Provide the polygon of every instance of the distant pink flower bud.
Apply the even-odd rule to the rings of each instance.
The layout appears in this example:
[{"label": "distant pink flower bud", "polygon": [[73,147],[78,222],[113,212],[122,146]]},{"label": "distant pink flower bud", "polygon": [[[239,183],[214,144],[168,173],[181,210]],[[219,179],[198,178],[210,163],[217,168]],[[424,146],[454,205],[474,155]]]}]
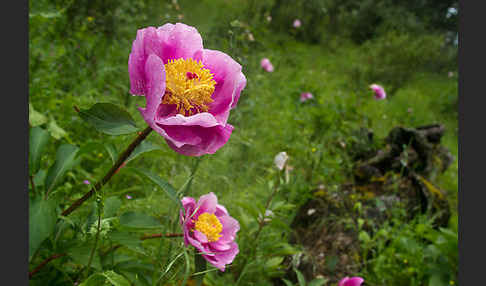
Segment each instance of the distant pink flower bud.
[{"label": "distant pink flower bud", "polygon": [[132,200],[132,196],[131,196],[127,194],[126,197],[126,198],[130,200],[131,198]]},{"label": "distant pink flower bud", "polygon": [[344,277],[341,281],[340,279],[338,286],[360,286],[364,281],[364,279],[360,277],[354,277],[348,278],[350,277]]},{"label": "distant pink flower bud", "polygon": [[90,183],[90,181],[88,180],[84,180],[83,183],[87,185],[91,184]]},{"label": "distant pink flower bud", "polygon": [[288,156],[286,152],[281,152],[277,154],[274,159],[274,163],[279,170],[283,170],[284,167],[289,157]]},{"label": "distant pink flower bud", "polygon": [[293,27],[295,28],[299,28],[301,25],[301,21],[299,19],[295,19],[293,23]]},{"label": "distant pink flower bud", "polygon": [[268,58],[263,58],[260,63],[262,68],[266,71],[268,72],[272,72],[274,71],[274,67],[273,66]]},{"label": "distant pink flower bud", "polygon": [[304,102],[309,99],[313,98],[313,95],[312,94],[308,92],[303,92],[305,93],[301,93],[300,97],[300,101],[303,102]]},{"label": "distant pink flower bud", "polygon": [[386,98],[386,94],[383,88],[379,85],[375,84],[371,84],[370,87],[374,92],[375,94],[375,99],[380,100],[384,99]]}]

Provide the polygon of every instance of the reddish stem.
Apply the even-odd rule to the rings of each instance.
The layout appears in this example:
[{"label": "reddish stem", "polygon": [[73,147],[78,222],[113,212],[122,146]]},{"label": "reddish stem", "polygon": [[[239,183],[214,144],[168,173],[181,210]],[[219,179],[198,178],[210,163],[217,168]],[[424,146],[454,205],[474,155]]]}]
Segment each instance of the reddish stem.
[{"label": "reddish stem", "polygon": [[46,259],[41,263],[33,270],[30,272],[29,273],[29,278],[30,280],[35,273],[36,273],[48,263],[53,260],[67,255],[68,254],[64,253],[62,254],[55,254]]}]

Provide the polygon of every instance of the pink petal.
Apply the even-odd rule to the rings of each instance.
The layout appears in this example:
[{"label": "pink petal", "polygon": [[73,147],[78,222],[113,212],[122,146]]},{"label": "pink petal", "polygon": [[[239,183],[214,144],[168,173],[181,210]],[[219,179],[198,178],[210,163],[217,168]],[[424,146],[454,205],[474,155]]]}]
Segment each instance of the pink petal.
[{"label": "pink petal", "polygon": [[350,278],[348,277],[344,277],[344,278],[340,280],[338,286],[360,286],[364,281],[364,279],[360,277],[354,277]]},{"label": "pink petal", "polygon": [[194,231],[194,236],[199,242],[204,243],[208,243],[208,240],[206,235],[197,230]]},{"label": "pink petal", "polygon": [[246,79],[241,71],[242,69],[241,65],[234,60],[228,55],[220,51],[205,49],[202,52],[195,56],[201,58],[205,68],[209,69],[213,75],[213,78],[216,82],[215,90],[212,96],[213,101],[210,105],[209,112],[214,115],[218,121],[224,124],[226,123],[229,114],[229,110],[235,106],[242,90],[246,85]]},{"label": "pink petal", "polygon": [[[183,134],[192,134],[196,138],[174,138],[168,135],[167,134],[166,140],[170,148],[181,154],[189,156],[200,156],[206,154],[213,154],[226,143],[229,139],[233,129],[233,125],[227,124],[224,127],[220,125],[208,128],[204,128],[199,126],[180,126],[179,129],[187,128],[191,130]],[[200,142],[195,145],[194,142]],[[169,132],[177,130],[169,130]]]},{"label": "pink petal", "polygon": [[200,197],[196,205],[196,209],[197,209],[196,213],[193,217],[197,219],[198,215],[202,213],[206,213],[214,214],[216,210],[217,203],[217,199],[216,195],[212,192],[208,193],[210,194],[203,195]]},{"label": "pink petal", "polygon": [[222,237],[218,240],[221,243],[226,243],[234,241],[236,237],[236,233],[240,230],[240,226],[237,220],[231,217],[226,215],[218,218],[223,226],[223,229],[221,233]]},{"label": "pink petal", "polygon": [[167,23],[156,30],[161,43],[161,53],[160,55],[165,65],[169,59],[188,58],[192,58],[196,52],[203,49],[203,44],[201,36],[196,28],[180,23],[173,24]]},{"label": "pink petal", "polygon": [[165,137],[165,131],[164,131],[154,123],[156,111],[161,102],[162,97],[165,91],[165,69],[161,59],[157,56],[155,54],[151,54],[147,59],[145,66],[145,72],[147,76],[145,83],[146,91],[146,108],[139,108],[140,113],[146,122],[157,132],[161,134]]}]

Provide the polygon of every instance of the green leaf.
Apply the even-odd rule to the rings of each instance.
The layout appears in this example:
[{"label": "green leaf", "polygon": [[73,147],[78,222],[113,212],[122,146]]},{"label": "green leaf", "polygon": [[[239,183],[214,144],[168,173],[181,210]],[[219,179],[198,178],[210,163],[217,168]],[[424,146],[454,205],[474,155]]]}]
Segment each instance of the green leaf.
[{"label": "green leaf", "polygon": [[164,190],[169,197],[171,199],[177,204],[182,207],[181,201],[177,199],[176,191],[174,187],[169,183],[161,178],[156,174],[150,171],[145,169],[133,168],[126,168],[126,170],[130,170],[139,174],[143,175],[149,179],[163,190]]},{"label": "green leaf", "polygon": [[109,103],[97,103],[89,109],[80,111],[79,114],[82,119],[89,123],[99,131],[111,135],[120,135],[133,133],[139,131],[133,119],[127,111],[113,104]]},{"label": "green leaf", "polygon": [[310,282],[309,282],[308,286],[321,286],[328,282],[328,279],[322,278],[317,278],[315,279]]},{"label": "green leaf", "polygon": [[103,274],[110,283],[114,286],[131,286],[129,281],[128,281],[121,275],[116,273],[116,272],[109,270],[111,271],[105,271]]},{"label": "green leaf", "polygon": [[[206,263],[206,261],[204,257],[196,251],[194,252],[195,266],[195,271],[196,273],[205,271],[207,266]],[[200,274],[195,277],[196,283],[197,286],[203,285],[202,284],[205,273],[201,273],[203,274]]]},{"label": "green leaf", "polygon": [[287,286],[293,286],[293,283],[290,281],[286,279],[282,278],[282,279],[286,285]]},{"label": "green leaf", "polygon": [[76,154],[79,149],[78,147],[68,144],[62,144],[57,151],[55,163],[50,168],[47,174],[45,185],[48,192],[56,185],[68,169],[72,168]]},{"label": "green leaf", "polygon": [[116,215],[116,213],[122,204],[122,202],[118,197],[114,196],[107,198],[104,203],[104,213],[103,217],[106,218],[112,217]]},{"label": "green leaf", "polygon": [[35,127],[43,124],[47,122],[47,117],[41,113],[35,110],[32,104],[30,102],[29,105],[29,122],[30,126]]},{"label": "green leaf", "polygon": [[112,143],[106,143],[108,144],[104,144],[104,146],[108,153],[111,159],[113,164],[116,162],[117,156],[117,151],[115,145]]},{"label": "green leaf", "polygon": [[67,135],[67,132],[58,125],[54,119],[55,118],[51,118],[47,128],[52,137],[59,140]]},{"label": "green leaf", "polygon": [[[81,264],[79,265],[85,266],[88,264],[92,249],[94,245],[94,238],[91,244],[89,240],[83,244],[68,250],[68,254],[73,260],[76,264]],[[98,270],[102,270],[101,261],[98,251],[95,251],[93,259],[91,265],[89,266]]]},{"label": "green leaf", "polygon": [[306,286],[306,281],[304,275],[296,268],[294,268],[295,273],[297,274],[297,278],[298,280],[299,286]]},{"label": "green leaf", "polygon": [[45,239],[49,237],[54,230],[56,222],[57,217],[56,210],[56,203],[51,200],[45,200],[39,197],[32,202],[29,207],[29,260],[35,252]]},{"label": "green leaf", "polygon": [[156,150],[161,150],[161,147],[152,143],[148,141],[142,141],[140,145],[136,147],[130,156],[126,159],[125,163],[127,163],[134,159],[140,155],[144,153]]},{"label": "green leaf", "polygon": [[118,243],[136,252],[143,253],[143,248],[142,250],[141,244],[140,237],[131,234],[127,232],[119,231],[113,231],[108,234],[109,240],[110,238],[113,242]]},{"label": "green leaf", "polygon": [[95,273],[93,274],[80,284],[78,285],[81,286],[96,286],[103,285],[107,278],[99,273]]},{"label": "green leaf", "polygon": [[160,228],[161,226],[160,222],[156,219],[155,218],[142,213],[132,212],[134,211],[130,211],[122,214],[119,219],[120,221],[120,225],[125,227],[132,228]]},{"label": "green leaf", "polygon": [[276,268],[281,264],[284,259],[284,257],[278,256],[270,259],[265,262],[265,267],[268,268]]},{"label": "green leaf", "polygon": [[35,174],[39,170],[40,166],[40,160],[43,152],[49,140],[49,136],[48,132],[43,129],[39,127],[34,127],[30,129],[29,148],[29,175]]}]

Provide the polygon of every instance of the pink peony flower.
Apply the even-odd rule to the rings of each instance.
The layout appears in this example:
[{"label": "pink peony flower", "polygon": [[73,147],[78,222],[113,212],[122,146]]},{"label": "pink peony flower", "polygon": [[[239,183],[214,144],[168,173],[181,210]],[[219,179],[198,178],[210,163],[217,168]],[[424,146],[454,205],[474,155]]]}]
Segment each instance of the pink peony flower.
[{"label": "pink peony flower", "polygon": [[220,51],[204,49],[201,36],[195,28],[181,23],[172,24],[168,23],[158,28],[150,27],[138,30],[128,61],[128,66],[130,78],[130,93],[145,96],[146,100],[146,107],[139,109],[144,119],[152,129],[164,137],[169,146],[177,152],[189,156],[200,156],[204,154],[213,154],[227,142],[234,127],[226,122],[231,109],[235,108],[241,92],[246,85],[246,78],[241,71],[242,67],[228,55]]},{"label": "pink peony flower", "polygon": [[360,277],[354,277],[348,278],[350,277],[344,277],[344,278],[340,280],[338,286],[360,286],[364,281],[364,279]]},{"label": "pink peony flower", "polygon": [[386,94],[383,88],[379,85],[375,84],[371,84],[370,87],[374,92],[375,94],[375,99],[380,100],[384,99],[386,98]]},{"label": "pink peony flower", "polygon": [[299,19],[295,19],[293,23],[293,27],[295,28],[299,28],[301,25],[301,21]]},{"label": "pink peony flower", "polygon": [[308,92],[303,92],[305,93],[301,93],[300,97],[300,101],[303,102],[304,102],[309,99],[313,98],[313,95],[312,94]]},{"label": "pink peony flower", "polygon": [[185,211],[180,213],[180,220],[184,233],[184,241],[186,246],[190,244],[198,250],[207,261],[222,271],[225,271],[225,265],[230,264],[239,252],[238,246],[235,240],[236,233],[240,228],[238,221],[231,217],[225,207],[218,204],[216,196],[212,193],[201,196],[197,202],[194,198],[189,197],[185,197],[181,200]]},{"label": "pink peony flower", "polygon": [[268,58],[263,58],[260,63],[262,68],[266,71],[268,72],[272,72],[274,71],[274,67],[273,66]]}]

